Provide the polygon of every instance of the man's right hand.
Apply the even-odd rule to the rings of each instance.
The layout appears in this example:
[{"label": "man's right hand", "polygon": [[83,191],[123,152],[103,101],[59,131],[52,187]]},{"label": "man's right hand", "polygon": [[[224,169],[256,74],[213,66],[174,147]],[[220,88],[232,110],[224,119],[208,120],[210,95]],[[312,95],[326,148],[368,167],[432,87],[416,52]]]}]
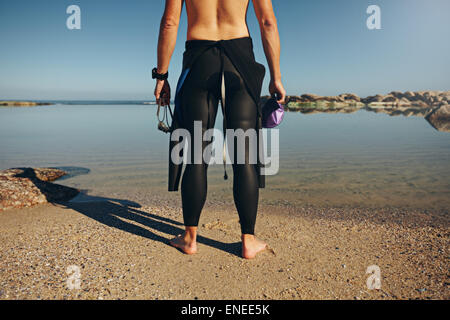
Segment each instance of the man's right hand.
[{"label": "man's right hand", "polygon": [[271,80],[269,86],[269,93],[272,95],[276,94],[277,98],[278,98],[277,102],[281,104],[285,104],[286,92],[281,81],[277,81]]}]

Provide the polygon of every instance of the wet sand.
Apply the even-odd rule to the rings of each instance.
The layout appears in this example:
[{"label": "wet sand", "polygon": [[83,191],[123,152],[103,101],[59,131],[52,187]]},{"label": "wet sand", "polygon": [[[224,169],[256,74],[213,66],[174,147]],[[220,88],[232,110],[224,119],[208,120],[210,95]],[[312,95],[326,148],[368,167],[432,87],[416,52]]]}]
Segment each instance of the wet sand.
[{"label": "wet sand", "polygon": [[[240,257],[240,239],[238,218],[233,205],[207,203],[202,214],[199,231],[199,252],[195,255],[189,256],[168,245],[168,240],[183,231],[180,206],[156,200],[152,205],[141,205],[134,201],[92,198],[87,202],[76,202],[44,204],[31,208],[8,210],[0,214],[0,299],[449,299],[449,225],[448,212],[431,212],[424,210],[386,208],[382,209],[328,208],[260,205],[256,229],[258,237],[266,241],[272,249],[262,253],[253,260],[245,260]],[[368,290],[366,269],[372,265],[379,266],[381,273],[381,289]],[[69,289],[67,268],[72,265],[80,267],[80,289]]]}]

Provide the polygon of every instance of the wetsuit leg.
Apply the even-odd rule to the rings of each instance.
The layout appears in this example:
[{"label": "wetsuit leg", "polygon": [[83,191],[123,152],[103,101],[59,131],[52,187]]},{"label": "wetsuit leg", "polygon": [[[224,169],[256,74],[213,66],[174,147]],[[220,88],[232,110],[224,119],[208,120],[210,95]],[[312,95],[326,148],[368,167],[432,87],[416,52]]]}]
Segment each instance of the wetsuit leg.
[{"label": "wetsuit leg", "polygon": [[[203,54],[198,59],[192,68],[188,77],[183,85],[182,102],[184,108],[182,111],[185,124],[191,135],[191,142],[194,138],[194,121],[202,121],[202,134],[208,129],[214,127],[220,93],[219,88],[220,80],[219,76],[220,70],[220,57],[217,49],[213,48]],[[208,166],[203,160],[201,164],[194,164],[194,154],[192,145],[189,145],[191,157],[190,163],[186,164],[181,183],[181,189],[183,216],[185,226],[198,226],[200,215],[206,200],[207,192],[207,170]],[[203,142],[202,150],[211,142]]]},{"label": "wetsuit leg", "polygon": [[[254,234],[255,224],[257,214],[258,200],[259,194],[257,173],[255,164],[249,162],[249,147],[256,147],[257,144],[250,146],[250,139],[246,138],[245,151],[245,163],[239,164],[237,160],[238,139],[234,137],[233,151],[233,193],[235,205],[239,215],[242,234]],[[225,57],[224,61],[226,97],[225,109],[227,122],[227,129],[242,129],[243,131],[256,128],[257,114],[257,109],[254,101],[248,92],[242,78],[229,59]],[[231,147],[230,140],[227,148]],[[253,143],[257,143],[254,139]]]},{"label": "wetsuit leg", "polygon": [[[191,135],[191,140],[194,136],[194,120],[202,121],[202,132],[214,127],[221,87],[220,58],[220,50],[212,47],[198,58],[183,86],[182,100],[183,110],[183,118]],[[235,138],[234,143],[233,176],[233,193],[235,205],[239,215],[242,234],[254,234],[259,194],[257,172],[254,164],[249,163],[249,144],[247,143],[245,149],[245,163],[241,164],[237,162],[238,142]],[[242,78],[229,59],[224,55],[224,62],[226,97],[225,109],[228,129],[256,129],[257,110],[255,103],[249,94]],[[181,184],[183,215],[185,226],[198,226],[200,215],[206,200],[207,190],[207,163],[195,164],[193,152],[191,152],[191,163],[186,165]],[[203,142],[203,150],[210,142]]]}]

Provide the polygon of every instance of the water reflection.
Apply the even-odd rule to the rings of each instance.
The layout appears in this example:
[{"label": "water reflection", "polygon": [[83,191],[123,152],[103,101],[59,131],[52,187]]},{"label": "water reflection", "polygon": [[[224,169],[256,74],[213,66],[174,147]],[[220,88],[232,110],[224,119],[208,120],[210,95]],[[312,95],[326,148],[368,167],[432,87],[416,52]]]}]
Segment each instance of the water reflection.
[{"label": "water reflection", "polygon": [[286,111],[291,112],[299,112],[305,114],[316,114],[320,113],[335,114],[341,113],[346,114],[354,113],[360,110],[377,113],[383,113],[392,116],[402,116],[409,117],[411,116],[422,117],[435,129],[442,132],[450,132],[450,106],[445,106],[440,108],[408,107],[370,106],[353,105],[345,106],[338,106],[328,105],[327,107],[323,107],[315,105],[306,104],[302,106],[288,107],[287,106]]},{"label": "water reflection", "polygon": [[447,107],[442,107],[436,110],[434,110],[425,117],[427,121],[431,124],[432,127],[439,131],[446,132],[450,132],[450,106],[445,106]]}]

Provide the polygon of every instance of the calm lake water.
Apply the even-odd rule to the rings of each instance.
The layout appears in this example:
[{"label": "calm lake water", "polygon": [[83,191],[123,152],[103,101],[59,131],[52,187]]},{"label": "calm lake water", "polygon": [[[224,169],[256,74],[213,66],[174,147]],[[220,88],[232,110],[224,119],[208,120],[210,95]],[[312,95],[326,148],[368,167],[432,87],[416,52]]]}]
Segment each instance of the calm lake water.
[{"label": "calm lake water", "polygon": [[[288,112],[280,128],[280,170],[278,175],[266,177],[266,188],[260,190],[260,204],[279,204],[331,206],[397,207],[447,210],[450,206],[450,133],[436,131],[421,117],[392,116],[361,110],[350,114],[329,114],[325,113],[307,114]],[[73,176],[57,181],[62,184],[79,188],[94,196],[135,200],[142,204],[156,200],[179,201],[180,193],[167,192],[168,143],[169,136],[156,129],[156,108],[152,105],[60,105],[25,108],[0,107],[0,169],[25,166],[65,167]],[[228,166],[229,180],[223,181],[223,165],[212,165],[208,172],[208,202],[223,201],[232,203],[232,169]],[[221,129],[221,116],[220,111],[215,126]]]}]

